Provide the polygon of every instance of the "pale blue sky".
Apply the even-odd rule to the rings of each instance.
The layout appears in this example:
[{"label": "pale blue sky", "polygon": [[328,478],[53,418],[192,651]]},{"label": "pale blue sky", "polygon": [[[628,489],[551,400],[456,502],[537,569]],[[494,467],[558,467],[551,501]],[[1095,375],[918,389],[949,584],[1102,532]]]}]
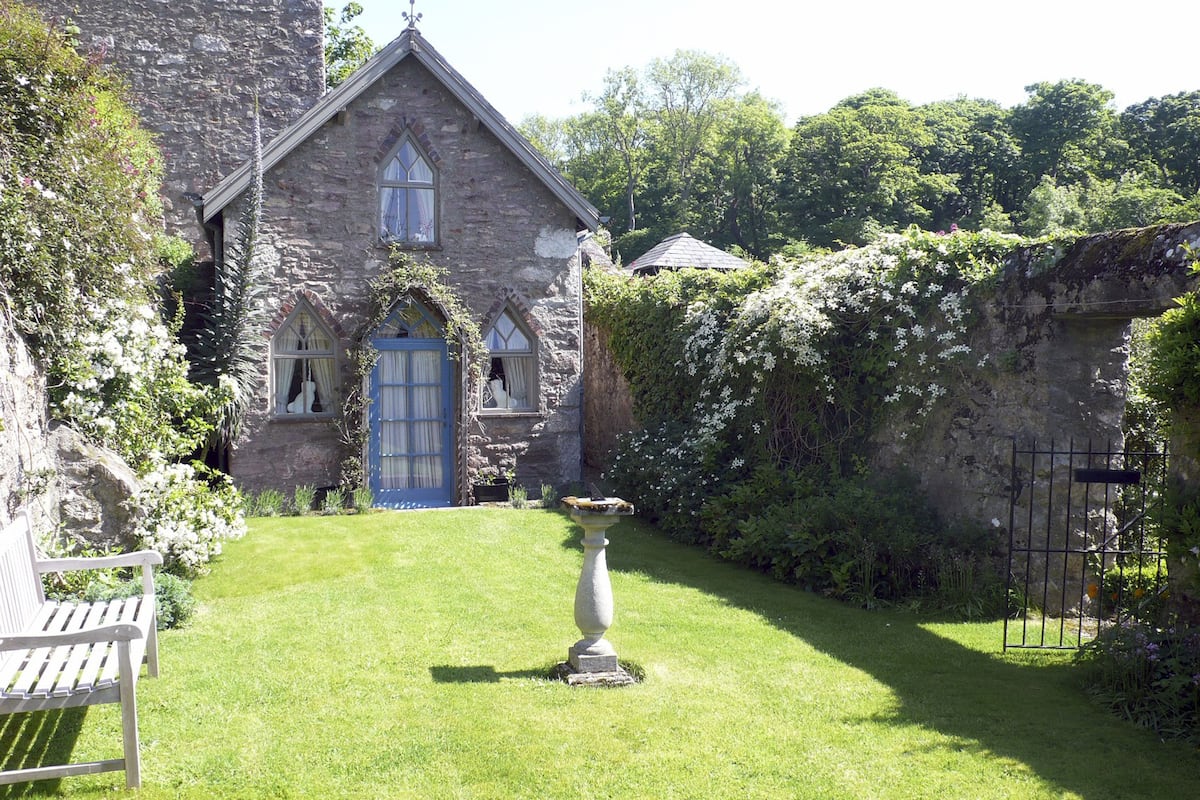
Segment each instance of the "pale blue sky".
[{"label": "pale blue sky", "polygon": [[[1011,0],[951,2],[889,0],[608,0],[589,4],[546,0],[416,0],[422,35],[509,120],[516,123],[532,112],[566,117],[589,109],[580,94],[600,91],[606,69],[630,66],[640,69],[655,58],[669,58],[676,49],[694,49],[726,56],[742,69],[747,86],[781,103],[788,120],[824,111],[844,97],[874,86],[890,88],[914,104],[965,96],[992,99],[1008,107],[1025,101],[1024,85],[1078,77],[1114,91],[1118,110],[1149,97],[1200,89],[1200,4],[1181,0],[1142,0],[1132,3],[1067,0]],[[380,47],[403,31],[409,0],[358,0],[364,8],[360,23]]]}]

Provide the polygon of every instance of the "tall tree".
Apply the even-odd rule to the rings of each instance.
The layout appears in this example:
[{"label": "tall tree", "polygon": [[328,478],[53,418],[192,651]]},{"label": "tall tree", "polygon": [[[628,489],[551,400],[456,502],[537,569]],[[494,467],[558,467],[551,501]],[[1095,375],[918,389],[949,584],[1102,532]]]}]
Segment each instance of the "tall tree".
[{"label": "tall tree", "polygon": [[1079,183],[1091,175],[1111,178],[1120,173],[1120,160],[1124,154],[1124,142],[1120,135],[1115,112],[1110,106],[1114,94],[1100,85],[1078,80],[1064,80],[1056,83],[1042,82],[1024,87],[1030,96],[1027,102],[1012,109],[1011,125],[1022,150],[1028,189],[1039,183],[1042,176],[1049,176],[1060,184]]},{"label": "tall tree", "polygon": [[932,136],[932,143],[920,150],[921,172],[932,175],[940,174],[954,180],[957,191],[944,194],[941,202],[932,208],[931,226],[936,229],[948,229],[952,224],[972,228],[988,225],[995,226],[998,220],[1018,207],[1021,197],[1017,194],[1020,175],[1020,150],[1007,123],[1008,112],[993,101],[959,98],[952,101],[930,103],[915,109]]},{"label": "tall tree", "polygon": [[677,227],[686,228],[693,218],[691,203],[698,160],[709,150],[711,133],[726,103],[744,81],[739,68],[726,58],[692,50],[677,50],[671,59],[654,59],[646,70],[647,99],[657,124],[653,144],[665,168],[664,176],[670,183],[670,216]]},{"label": "tall tree", "polygon": [[710,243],[719,247],[737,246],[758,258],[766,259],[780,243],[777,195],[779,166],[787,150],[789,131],[777,105],[755,91],[732,103],[727,114],[717,124],[712,157],[707,160],[709,171],[701,199],[709,225],[702,232]]},{"label": "tall tree", "polygon": [[1190,196],[1200,191],[1200,90],[1151,99],[1127,108],[1121,115],[1122,126],[1129,140],[1133,157],[1155,170],[1163,186]]},{"label": "tall tree", "polygon": [[619,159],[623,172],[625,192],[626,231],[637,230],[636,198],[644,171],[647,154],[645,148],[649,130],[649,122],[644,94],[637,73],[631,68],[627,67],[620,70],[611,70],[606,73],[603,92],[597,97],[592,98],[595,108],[595,121],[599,124],[606,145]]},{"label": "tall tree", "polygon": [[953,180],[945,175],[922,173],[920,153],[933,145],[933,136],[911,105],[895,102],[893,93],[883,92],[865,100],[864,94],[847,100],[825,113],[801,119],[794,128],[781,176],[780,201],[792,230],[811,243],[824,246],[864,243],[882,229],[928,224],[932,218],[931,210],[945,194],[956,192]]},{"label": "tall tree", "polygon": [[325,31],[325,50],[326,88],[331,89],[340,84],[372,56],[377,51],[374,42],[362,28],[353,22],[363,11],[361,4],[352,0],[344,5],[339,15],[332,6],[323,8]]}]

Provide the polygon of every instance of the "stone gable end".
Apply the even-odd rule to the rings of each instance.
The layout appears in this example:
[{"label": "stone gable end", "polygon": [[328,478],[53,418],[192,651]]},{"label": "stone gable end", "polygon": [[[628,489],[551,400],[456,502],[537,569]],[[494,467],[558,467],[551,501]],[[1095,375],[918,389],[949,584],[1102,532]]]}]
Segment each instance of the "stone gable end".
[{"label": "stone gable end", "polygon": [[[345,355],[362,335],[368,309],[370,283],[385,270],[389,250],[378,239],[378,177],[383,164],[407,132],[438,170],[438,245],[411,251],[448,270],[448,280],[482,326],[512,297],[522,301],[513,305],[537,339],[537,399],[534,412],[474,415],[474,397],[456,396],[456,493],[462,501],[468,473],[489,467],[516,466],[518,480],[535,490],[543,482],[559,486],[579,479],[581,455],[581,279],[574,213],[414,57],[400,62],[265,173],[261,232],[270,269],[269,313],[281,322],[300,295],[328,313],[336,328],[343,399],[354,378]],[[301,484],[336,485],[344,452],[332,422],[281,419],[272,414],[269,384],[270,336],[262,344],[262,389],[229,464],[236,479],[251,490],[272,487],[287,491]],[[227,240],[234,239],[244,195],[224,211]]]}]

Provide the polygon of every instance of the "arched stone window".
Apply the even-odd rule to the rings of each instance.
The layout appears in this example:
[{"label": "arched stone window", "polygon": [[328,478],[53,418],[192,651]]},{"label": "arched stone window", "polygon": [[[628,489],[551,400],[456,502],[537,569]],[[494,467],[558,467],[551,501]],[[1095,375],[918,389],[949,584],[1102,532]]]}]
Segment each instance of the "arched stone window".
[{"label": "arched stone window", "polygon": [[398,146],[384,163],[379,182],[379,229],[381,239],[388,243],[415,244],[433,244],[437,242],[437,174],[432,162],[410,135],[404,135]]},{"label": "arched stone window", "polygon": [[280,418],[296,418],[330,416],[337,411],[337,367],[334,335],[307,302],[300,302],[272,337],[272,391],[273,413]]},{"label": "arched stone window", "polygon": [[488,375],[483,388],[483,410],[488,411],[534,411],[537,407],[536,339],[511,307],[507,307],[499,315],[486,332],[484,339],[489,351]]}]

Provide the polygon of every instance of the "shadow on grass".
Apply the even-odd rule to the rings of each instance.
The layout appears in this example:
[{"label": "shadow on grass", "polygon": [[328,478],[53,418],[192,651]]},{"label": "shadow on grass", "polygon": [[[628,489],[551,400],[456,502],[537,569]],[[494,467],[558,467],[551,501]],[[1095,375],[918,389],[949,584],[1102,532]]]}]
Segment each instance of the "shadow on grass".
[{"label": "shadow on grass", "polygon": [[[726,604],[758,614],[769,623],[839,661],[867,673],[894,692],[898,705],[868,722],[885,725],[926,727],[953,739],[953,749],[975,751],[1020,762],[1046,782],[1084,798],[1177,797],[1184,783],[1191,797],[1200,796],[1200,753],[1179,743],[1160,744],[1152,734],[1117,720],[1087,699],[1068,656],[1023,652],[1002,655],[999,634],[992,654],[970,649],[930,631],[912,614],[884,611],[868,612],[819,597],[717,559],[697,549],[671,542],[638,520],[622,521],[611,533],[607,557],[610,570],[639,573],[656,582],[688,586],[720,599]],[[578,537],[567,536],[562,547],[578,549]]]},{"label": "shadow on grass", "polygon": [[[0,770],[26,769],[69,763],[86,714],[86,708],[72,708],[22,713],[0,716]],[[0,799],[56,795],[61,779],[0,785]]]},{"label": "shadow on grass", "polygon": [[433,666],[429,668],[432,680],[436,683],[497,683],[504,679],[533,679],[538,678],[545,679],[550,676],[550,667],[539,670],[522,670],[498,672],[493,665],[479,665],[477,666]]}]

